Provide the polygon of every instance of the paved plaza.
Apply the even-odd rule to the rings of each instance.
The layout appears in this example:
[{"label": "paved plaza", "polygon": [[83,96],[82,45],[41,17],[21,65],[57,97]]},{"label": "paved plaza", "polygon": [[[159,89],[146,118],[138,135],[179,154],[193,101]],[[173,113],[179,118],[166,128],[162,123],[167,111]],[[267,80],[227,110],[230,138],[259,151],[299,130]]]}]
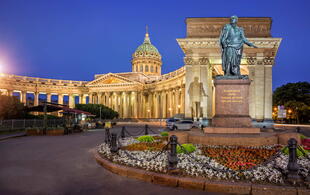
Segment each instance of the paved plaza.
[{"label": "paved plaza", "polygon": [[[28,136],[0,141],[0,194],[10,195],[11,194],[90,194],[149,194],[206,194],[206,192],[161,186],[132,179],[113,174],[97,164],[93,157],[92,149],[104,141],[104,130],[94,130],[83,133],[73,134],[66,136]],[[119,131],[121,127],[117,127],[112,131]],[[136,128],[141,130],[141,126]],[[212,195],[217,193],[208,193]],[[129,129],[134,131],[134,128]]]}]

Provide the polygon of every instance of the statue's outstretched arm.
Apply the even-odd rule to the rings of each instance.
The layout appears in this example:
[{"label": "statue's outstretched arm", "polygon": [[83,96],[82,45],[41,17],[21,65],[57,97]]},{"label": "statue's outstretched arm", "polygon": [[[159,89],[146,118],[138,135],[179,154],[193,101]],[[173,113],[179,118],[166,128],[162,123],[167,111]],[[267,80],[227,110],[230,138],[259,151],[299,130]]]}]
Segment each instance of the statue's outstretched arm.
[{"label": "statue's outstretched arm", "polygon": [[250,47],[258,48],[256,47],[258,46],[256,46],[252,43],[248,41],[244,34],[244,32],[243,28],[240,28],[241,32],[241,35],[244,43]]}]

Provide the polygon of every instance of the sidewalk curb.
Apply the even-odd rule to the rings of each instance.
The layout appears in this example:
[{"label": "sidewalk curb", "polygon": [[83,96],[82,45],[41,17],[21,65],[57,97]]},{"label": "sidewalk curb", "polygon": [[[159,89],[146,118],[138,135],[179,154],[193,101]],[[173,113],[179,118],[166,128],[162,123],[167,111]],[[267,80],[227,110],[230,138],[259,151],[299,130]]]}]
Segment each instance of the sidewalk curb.
[{"label": "sidewalk curb", "polygon": [[14,135],[3,137],[0,138],[0,141],[7,140],[8,139],[22,137],[27,136],[27,135],[25,132],[24,134]]}]

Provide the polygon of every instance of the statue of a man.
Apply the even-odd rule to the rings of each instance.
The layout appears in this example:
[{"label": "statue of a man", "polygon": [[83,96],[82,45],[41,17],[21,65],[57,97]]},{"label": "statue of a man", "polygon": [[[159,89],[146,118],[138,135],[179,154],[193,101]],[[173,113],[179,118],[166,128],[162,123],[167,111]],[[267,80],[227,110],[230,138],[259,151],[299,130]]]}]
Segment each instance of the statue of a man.
[{"label": "statue of a man", "polygon": [[254,44],[248,41],[245,36],[243,28],[237,26],[238,18],[237,16],[231,16],[230,20],[230,24],[226,24],[223,28],[220,37],[220,43],[222,50],[222,67],[225,76],[240,76],[240,64],[242,56],[243,48],[243,44],[246,44],[251,47],[257,48]]},{"label": "statue of a man", "polygon": [[198,118],[196,117],[200,117],[202,113],[201,110],[201,104],[202,96],[207,96],[203,87],[203,83],[199,82],[199,78],[198,77],[194,77],[194,81],[190,83],[189,90],[188,88],[188,92],[190,99],[190,103],[192,110],[192,116]]}]

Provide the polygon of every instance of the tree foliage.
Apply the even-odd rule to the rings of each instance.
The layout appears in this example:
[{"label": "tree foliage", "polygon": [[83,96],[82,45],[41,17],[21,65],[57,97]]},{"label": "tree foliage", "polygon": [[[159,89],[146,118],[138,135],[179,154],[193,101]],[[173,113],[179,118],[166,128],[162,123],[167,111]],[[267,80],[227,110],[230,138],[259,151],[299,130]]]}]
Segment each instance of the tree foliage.
[{"label": "tree foliage", "polygon": [[110,119],[117,118],[119,116],[118,112],[115,111],[110,108],[100,104],[76,104],[75,108],[81,110],[88,112],[90,112],[92,114],[96,115],[97,119],[98,118],[100,117],[100,108],[101,106],[101,118],[104,119]]},{"label": "tree foliage", "polygon": [[0,120],[11,119],[15,119],[24,118],[26,114],[24,105],[17,99],[17,97],[12,96],[0,95]]},{"label": "tree foliage", "polygon": [[273,104],[276,105],[283,105],[288,102],[290,101],[301,102],[305,103],[306,105],[310,105],[310,83],[308,82],[298,82],[296,83],[289,83],[280,87],[279,87],[274,91],[273,96]]},{"label": "tree foliage", "polygon": [[273,105],[275,106],[280,105],[284,105],[286,109],[290,109],[292,112],[292,117],[296,119],[298,124],[299,123],[305,123],[309,122],[310,118],[310,83],[308,82],[299,82],[295,83],[289,83],[278,88],[274,91],[273,96]]}]

